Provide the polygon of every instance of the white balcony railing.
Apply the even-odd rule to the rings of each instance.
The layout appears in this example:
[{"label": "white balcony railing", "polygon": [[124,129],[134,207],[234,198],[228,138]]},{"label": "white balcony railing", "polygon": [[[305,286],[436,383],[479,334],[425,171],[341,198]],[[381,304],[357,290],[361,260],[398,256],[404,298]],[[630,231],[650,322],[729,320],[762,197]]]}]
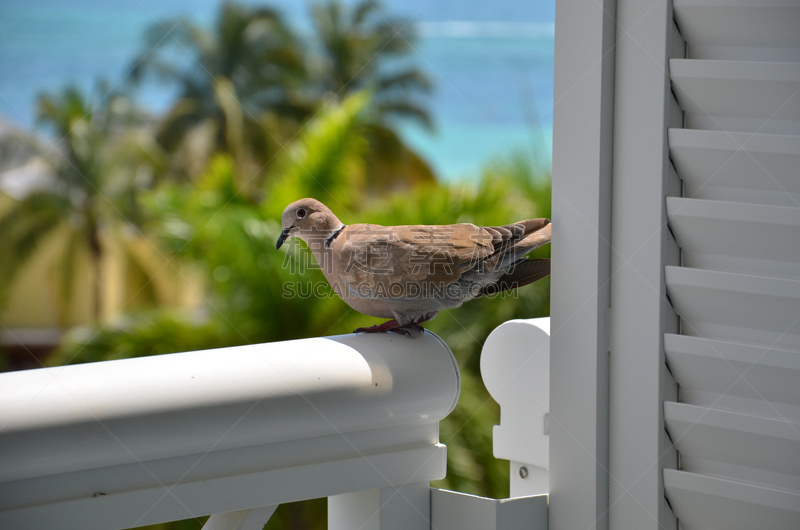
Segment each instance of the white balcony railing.
[{"label": "white balcony railing", "polygon": [[[428,332],[411,337],[392,335],[349,335],[237,347],[0,374],[0,528],[118,529],[214,514],[206,525],[207,530],[260,529],[280,503],[323,497],[329,497],[329,529],[429,530],[434,518],[438,529],[461,528],[458,516],[495,523],[480,528],[518,528],[514,514],[523,514],[526,528],[538,518],[537,528],[546,528],[546,496],[498,501],[430,489],[428,482],[446,476],[446,448],[438,441],[438,423],[456,406],[460,385],[459,369],[449,347],[435,335]],[[531,467],[531,491],[542,486],[540,462],[527,451],[511,465]],[[515,388],[517,375],[507,356],[484,351]],[[521,351],[531,346],[531,336],[513,346]],[[502,429],[514,431],[504,410]],[[517,485],[517,495],[527,493]]]}]

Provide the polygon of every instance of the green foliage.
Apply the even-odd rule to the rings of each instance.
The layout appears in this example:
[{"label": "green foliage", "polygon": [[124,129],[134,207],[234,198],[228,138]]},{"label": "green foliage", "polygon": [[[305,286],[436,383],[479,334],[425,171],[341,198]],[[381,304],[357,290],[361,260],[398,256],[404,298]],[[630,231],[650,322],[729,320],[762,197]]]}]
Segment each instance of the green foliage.
[{"label": "green foliage", "polygon": [[495,498],[506,498],[509,493],[508,462],[495,459],[493,455],[492,436],[493,426],[499,422],[499,407],[488,394],[479,375],[461,365],[462,381],[462,389],[457,408],[440,425],[440,441],[448,447],[447,478],[431,483],[435,487]]},{"label": "green foliage", "polygon": [[231,335],[231,331],[225,324],[218,321],[194,318],[190,315],[183,315],[171,312],[146,312],[131,316],[124,316],[97,330],[81,328],[76,330],[67,338],[63,347],[49,362],[57,365],[140,357],[161,354],[221,347],[226,345],[225,337]]},{"label": "green foliage", "polygon": [[330,202],[348,210],[359,198],[365,179],[364,155],[368,147],[365,140],[362,115],[369,102],[369,94],[357,93],[337,104],[333,103],[325,107],[319,115],[306,126],[301,136],[290,146],[282,160],[278,162],[276,182],[269,188],[269,200],[264,204],[268,214],[279,218],[285,206],[299,197],[314,197],[323,202]]},{"label": "green foliage", "polygon": [[142,527],[138,527],[138,530],[201,530],[208,519],[208,517],[199,517],[196,518],[173,522],[146,526]]}]

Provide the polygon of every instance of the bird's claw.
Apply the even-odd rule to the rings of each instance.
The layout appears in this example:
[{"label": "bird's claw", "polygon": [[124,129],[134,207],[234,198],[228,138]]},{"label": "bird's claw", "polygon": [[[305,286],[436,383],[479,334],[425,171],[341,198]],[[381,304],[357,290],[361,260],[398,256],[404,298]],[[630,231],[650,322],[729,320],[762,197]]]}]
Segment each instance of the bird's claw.
[{"label": "bird's claw", "polygon": [[409,337],[411,336],[411,331],[424,332],[424,328],[420,325],[416,323],[411,323],[401,326],[394,320],[390,320],[381,324],[365,327],[358,328],[352,332],[355,333],[375,333],[388,332],[400,334]]}]

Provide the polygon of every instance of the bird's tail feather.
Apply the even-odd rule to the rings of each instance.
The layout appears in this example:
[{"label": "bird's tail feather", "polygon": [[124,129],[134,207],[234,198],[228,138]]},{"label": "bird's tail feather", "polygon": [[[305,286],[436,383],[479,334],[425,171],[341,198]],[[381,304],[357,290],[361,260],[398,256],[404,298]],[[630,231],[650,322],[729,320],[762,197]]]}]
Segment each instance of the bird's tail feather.
[{"label": "bird's tail feather", "polygon": [[539,259],[523,260],[518,263],[508,272],[501,277],[494,283],[484,286],[480,291],[479,296],[487,296],[519,287],[532,283],[549,275],[550,273],[550,258]]}]

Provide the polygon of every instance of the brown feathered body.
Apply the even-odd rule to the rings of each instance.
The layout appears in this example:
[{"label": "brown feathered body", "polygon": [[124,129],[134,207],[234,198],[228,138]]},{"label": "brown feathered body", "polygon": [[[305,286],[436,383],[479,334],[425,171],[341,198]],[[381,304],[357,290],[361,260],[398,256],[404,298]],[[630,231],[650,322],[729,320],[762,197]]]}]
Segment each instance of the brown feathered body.
[{"label": "brown feathered body", "polygon": [[526,259],[526,254],[550,241],[550,221],[546,219],[532,219],[498,227],[480,227],[473,224],[385,226],[369,224],[343,225],[329,209],[314,199],[303,199],[288,206],[282,219],[284,228],[278,247],[287,237],[296,236],[306,241],[332,288],[352,309],[371,316],[395,319],[401,326],[431,319],[441,310],[454,308],[469,300],[526,285],[549,275],[551,262],[547,259]]}]

